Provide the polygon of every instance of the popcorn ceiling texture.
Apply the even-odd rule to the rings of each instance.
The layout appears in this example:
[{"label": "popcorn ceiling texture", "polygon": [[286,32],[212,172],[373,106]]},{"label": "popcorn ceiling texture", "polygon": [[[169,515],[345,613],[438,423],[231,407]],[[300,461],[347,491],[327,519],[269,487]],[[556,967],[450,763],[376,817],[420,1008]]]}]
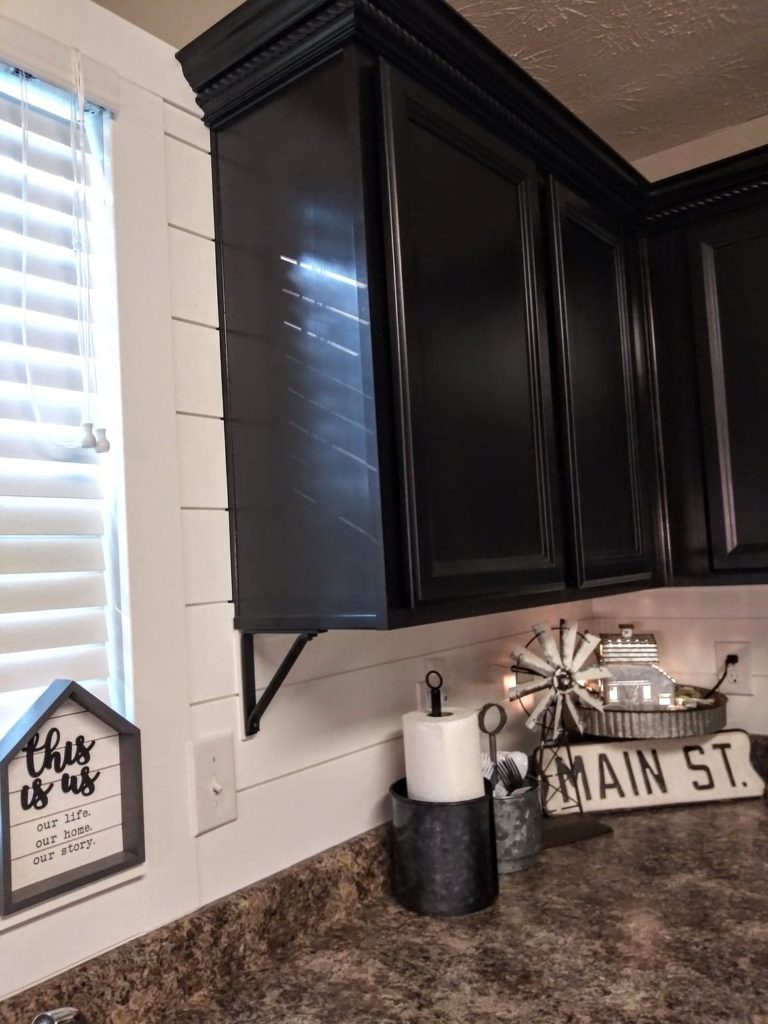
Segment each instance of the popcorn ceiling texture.
[{"label": "popcorn ceiling texture", "polygon": [[768,113],[768,4],[763,0],[512,0],[449,0],[453,7],[628,159],[641,157]]}]

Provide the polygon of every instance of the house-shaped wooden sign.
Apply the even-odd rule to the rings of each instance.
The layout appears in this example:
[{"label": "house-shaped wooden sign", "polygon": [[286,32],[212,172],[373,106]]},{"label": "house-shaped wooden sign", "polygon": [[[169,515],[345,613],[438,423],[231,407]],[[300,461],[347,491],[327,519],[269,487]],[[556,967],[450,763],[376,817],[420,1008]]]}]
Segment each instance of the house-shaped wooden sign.
[{"label": "house-shaped wooden sign", "polygon": [[143,809],[141,775],[140,730],[72,680],[55,680],[0,742],[0,915],[7,915],[144,861]]}]

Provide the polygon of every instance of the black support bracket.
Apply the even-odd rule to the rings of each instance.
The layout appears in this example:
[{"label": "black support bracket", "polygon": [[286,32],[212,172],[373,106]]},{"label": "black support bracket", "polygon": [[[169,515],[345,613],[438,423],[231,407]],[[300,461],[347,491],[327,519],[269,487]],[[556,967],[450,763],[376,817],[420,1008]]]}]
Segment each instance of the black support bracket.
[{"label": "black support bracket", "polygon": [[245,731],[246,737],[256,735],[260,730],[261,719],[308,642],[325,630],[303,632],[299,634],[260,697],[257,693],[253,644],[253,637],[258,634],[250,632],[241,632],[241,658]]}]

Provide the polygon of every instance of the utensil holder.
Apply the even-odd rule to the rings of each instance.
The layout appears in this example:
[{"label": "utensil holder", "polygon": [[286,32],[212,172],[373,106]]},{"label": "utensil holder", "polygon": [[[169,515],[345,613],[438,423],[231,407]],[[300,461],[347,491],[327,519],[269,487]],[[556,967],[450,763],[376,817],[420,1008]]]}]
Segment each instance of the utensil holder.
[{"label": "utensil holder", "polygon": [[408,798],[406,781],[403,777],[390,787],[393,812],[393,890],[396,901],[405,908],[427,916],[441,917],[471,914],[492,904],[498,895],[498,878],[491,798],[487,796],[451,803],[436,803]]},{"label": "utensil holder", "polygon": [[534,865],[542,846],[542,815],[539,783],[526,792],[519,792],[506,797],[494,797],[493,801],[498,872],[502,874],[524,870]]}]

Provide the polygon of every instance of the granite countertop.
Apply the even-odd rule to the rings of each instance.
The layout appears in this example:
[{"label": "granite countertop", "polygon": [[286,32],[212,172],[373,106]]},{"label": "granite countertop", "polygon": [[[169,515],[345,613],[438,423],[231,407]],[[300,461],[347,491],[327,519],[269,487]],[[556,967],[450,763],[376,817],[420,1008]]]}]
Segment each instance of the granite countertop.
[{"label": "granite countertop", "polygon": [[163,1019],[169,1024],[460,1024],[728,1024],[768,1024],[768,810],[762,799],[610,816],[615,834],[545,851],[534,869],[502,877],[499,901],[491,908],[466,918],[427,919],[402,909],[383,894],[319,936],[309,931],[286,949],[253,963],[235,978],[198,994],[185,1008]]},{"label": "granite countertop", "polygon": [[485,911],[464,918],[427,919],[400,908],[389,895],[387,829],[380,828],[209,906],[0,1003],[0,1024],[28,1024],[40,1010],[65,1005],[80,1007],[93,1024],[768,1024],[768,804],[757,799],[606,816],[614,834],[546,850],[531,870],[502,877],[498,902]]}]

